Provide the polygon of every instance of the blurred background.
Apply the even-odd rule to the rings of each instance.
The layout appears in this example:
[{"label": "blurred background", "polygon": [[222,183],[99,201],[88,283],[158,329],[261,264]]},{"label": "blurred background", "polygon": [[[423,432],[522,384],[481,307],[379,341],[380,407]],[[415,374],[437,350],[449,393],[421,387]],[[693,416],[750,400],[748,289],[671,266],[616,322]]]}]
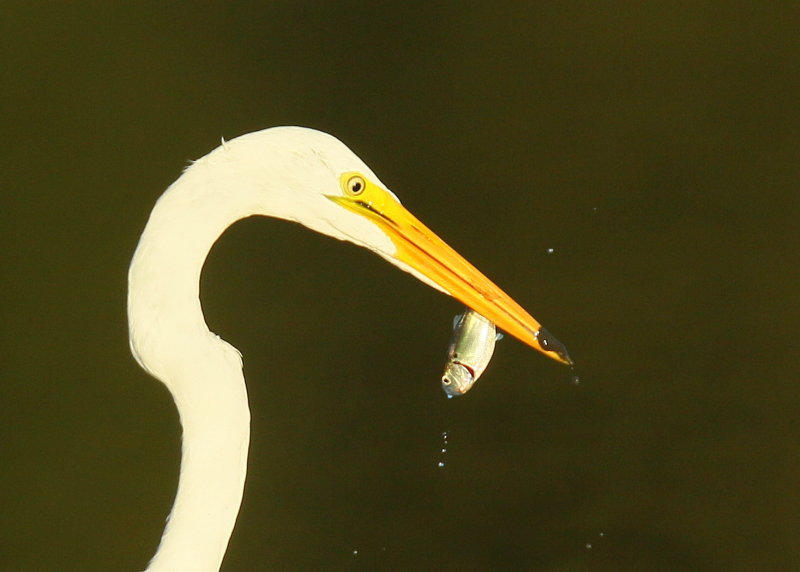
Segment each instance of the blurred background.
[{"label": "blurred background", "polygon": [[800,412],[797,237],[800,107],[800,6],[794,2],[403,2],[70,3],[0,2],[0,198],[3,279],[0,375],[0,571],[142,571],[156,548],[177,484],[181,428],[166,388],[140,370],[129,354],[125,310],[127,266],[153,203],[186,165],[226,139],[274,125],[297,124],[332,132],[359,154],[414,213],[506,290],[567,345],[577,365],[573,372],[511,339],[501,341],[485,377],[463,398],[447,400],[438,383],[453,318],[461,306],[363,250],[274,219],[248,219],[233,226],[213,248],[202,276],[202,299],[210,327],[242,351],[252,411],[252,446],[244,501],[222,570],[526,570],[559,571],[786,570],[800,568]]}]

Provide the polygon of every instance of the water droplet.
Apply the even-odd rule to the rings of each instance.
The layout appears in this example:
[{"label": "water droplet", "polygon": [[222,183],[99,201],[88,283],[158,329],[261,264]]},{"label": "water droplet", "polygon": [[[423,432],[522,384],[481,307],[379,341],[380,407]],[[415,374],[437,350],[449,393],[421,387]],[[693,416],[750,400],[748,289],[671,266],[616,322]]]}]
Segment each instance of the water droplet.
[{"label": "water droplet", "polygon": [[357,555],[358,554],[358,550],[353,550],[352,553],[353,555]]},{"label": "water droplet", "polygon": [[[447,453],[447,441],[448,431],[442,431],[441,434],[443,442],[440,451],[443,455]],[[440,468],[444,467],[445,464],[443,460],[440,460],[437,466]]]},{"label": "water droplet", "polygon": [[554,252],[554,248],[548,248],[547,251],[548,254],[553,254]]},{"label": "water droplet", "polygon": [[588,543],[585,545],[586,549],[590,549],[592,548],[592,544],[590,543]]},{"label": "water droplet", "polygon": [[599,535],[600,537],[604,537],[604,532],[600,532]]},{"label": "water droplet", "polygon": [[578,385],[580,384],[580,380],[579,376],[576,375],[571,378],[572,385]]}]

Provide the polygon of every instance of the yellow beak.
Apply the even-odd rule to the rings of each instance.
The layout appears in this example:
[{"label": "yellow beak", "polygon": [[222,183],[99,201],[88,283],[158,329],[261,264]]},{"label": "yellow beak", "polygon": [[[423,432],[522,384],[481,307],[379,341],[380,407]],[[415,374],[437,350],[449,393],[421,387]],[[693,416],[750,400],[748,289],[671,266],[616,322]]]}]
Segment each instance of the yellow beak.
[{"label": "yellow beak", "polygon": [[[559,362],[573,365],[565,347],[548,332],[515,301],[423,224],[407,210],[389,193],[357,173],[345,173],[342,177],[342,184],[346,196],[328,196],[331,200],[353,212],[369,219],[383,230],[397,247],[396,258],[420,273],[467,306],[478,312],[504,331]],[[347,184],[357,176],[362,183],[357,194],[351,192]]]}]

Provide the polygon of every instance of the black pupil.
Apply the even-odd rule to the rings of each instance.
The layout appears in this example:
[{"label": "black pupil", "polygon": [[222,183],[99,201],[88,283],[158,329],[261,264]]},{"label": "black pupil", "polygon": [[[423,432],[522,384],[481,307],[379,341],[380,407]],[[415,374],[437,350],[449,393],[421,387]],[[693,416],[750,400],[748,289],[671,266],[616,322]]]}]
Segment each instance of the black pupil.
[{"label": "black pupil", "polygon": [[352,191],[358,193],[356,192],[360,192],[362,187],[361,183],[358,181],[354,181],[352,184]]}]

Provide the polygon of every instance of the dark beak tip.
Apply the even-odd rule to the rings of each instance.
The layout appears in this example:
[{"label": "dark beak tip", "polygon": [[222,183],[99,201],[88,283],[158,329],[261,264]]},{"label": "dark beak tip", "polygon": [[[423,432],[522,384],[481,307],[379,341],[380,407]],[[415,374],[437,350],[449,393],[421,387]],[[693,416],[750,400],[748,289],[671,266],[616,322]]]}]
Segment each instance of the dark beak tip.
[{"label": "dark beak tip", "polygon": [[550,332],[543,327],[538,330],[536,334],[536,339],[544,350],[551,352],[557,355],[563,363],[572,367],[574,363],[570,357],[565,346],[550,333]]}]

